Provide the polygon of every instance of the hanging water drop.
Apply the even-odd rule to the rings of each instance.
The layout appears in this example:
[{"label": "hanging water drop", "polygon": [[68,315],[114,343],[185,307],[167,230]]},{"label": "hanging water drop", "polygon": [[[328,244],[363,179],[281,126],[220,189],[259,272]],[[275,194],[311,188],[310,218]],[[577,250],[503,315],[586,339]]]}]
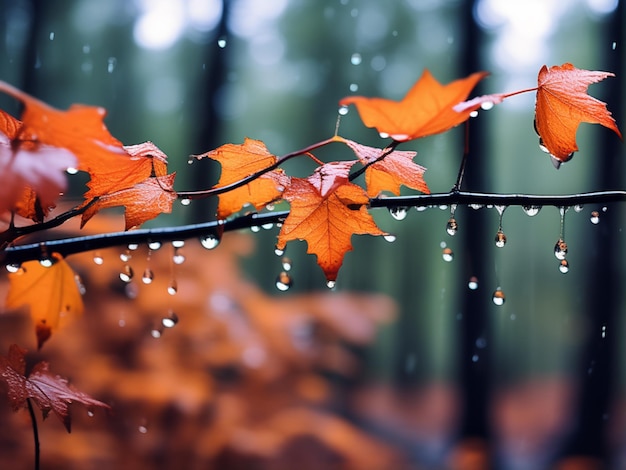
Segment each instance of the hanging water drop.
[{"label": "hanging water drop", "polygon": [[123,282],[128,283],[133,279],[134,273],[132,267],[128,265],[125,265],[119,275],[120,278]]},{"label": "hanging water drop", "polygon": [[471,276],[468,282],[468,288],[471,290],[477,290],[479,285],[478,280],[479,279],[475,276]]},{"label": "hanging water drop", "polygon": [[161,248],[162,245],[160,241],[152,241],[148,243],[148,248],[151,250],[155,251]]},{"label": "hanging water drop", "polygon": [[171,243],[174,248],[181,248],[185,245],[185,241],[183,240],[173,240]]},{"label": "hanging water drop", "polygon": [[140,244],[134,243],[130,243],[127,245],[127,249],[130,251],[134,251],[138,249],[139,245]]},{"label": "hanging water drop", "polygon": [[382,236],[387,242],[391,243],[395,242],[397,238],[396,235],[390,234],[386,234]]},{"label": "hanging water drop", "polygon": [[149,267],[144,270],[142,277],[142,282],[145,284],[151,284],[154,278],[154,273]]},{"label": "hanging water drop", "polygon": [[220,242],[220,238],[215,234],[210,234],[203,236],[200,240],[201,244],[205,249],[210,250],[214,249],[218,246]]},{"label": "hanging water drop", "polygon": [[584,208],[583,204],[578,204],[574,206],[574,211],[578,213],[580,213],[583,209]]},{"label": "hanging water drop", "polygon": [[120,253],[119,257],[122,262],[127,263],[132,257],[132,255],[127,251],[125,252]]},{"label": "hanging water drop", "polygon": [[[163,331],[161,327],[157,327],[159,328],[153,328],[150,333],[153,338],[158,339],[162,337]],[[141,428],[140,429],[141,431]]]},{"label": "hanging water drop", "polygon": [[451,217],[448,221],[446,227],[446,231],[448,235],[453,236],[457,233],[458,229],[458,224],[455,218]]},{"label": "hanging water drop", "polygon": [[222,49],[226,47],[227,45],[227,38],[223,36],[222,35],[219,39],[218,37],[217,43],[218,47]]},{"label": "hanging water drop", "polygon": [[177,284],[176,280],[172,279],[169,284],[167,288],[167,290],[168,294],[172,296],[177,294],[178,290]]},{"label": "hanging water drop", "polygon": [[10,263],[5,266],[6,270],[10,273],[16,273],[20,272],[21,268],[21,264],[17,263]]},{"label": "hanging water drop", "polygon": [[77,168],[73,167],[68,167],[67,169],[66,167],[66,172],[70,175],[74,175],[78,173],[80,171]]},{"label": "hanging water drop", "polygon": [[176,313],[171,310],[170,310],[167,317],[162,317],[161,322],[162,326],[166,328],[171,328],[175,326],[178,323],[179,319]]},{"label": "hanging water drop", "polygon": [[563,260],[565,259],[568,252],[568,248],[566,242],[561,238],[558,239],[556,243],[554,249],[554,253],[555,257],[559,260]]},{"label": "hanging water drop", "polygon": [[283,271],[277,276],[275,284],[277,289],[281,291],[285,291],[289,290],[292,286],[293,285],[293,281],[291,277],[286,271]]},{"label": "hanging water drop", "polygon": [[506,236],[502,230],[498,230],[495,237],[495,246],[499,248],[500,248],[504,247],[507,241],[507,237]]},{"label": "hanging water drop", "polygon": [[291,259],[287,257],[283,257],[281,261],[282,267],[284,271],[290,271],[292,268],[292,261]]},{"label": "hanging water drop", "polygon": [[258,226],[256,225],[252,225],[254,226],[250,226],[250,231],[254,233],[256,233],[260,232],[261,228]]},{"label": "hanging water drop", "polygon": [[469,207],[475,210],[478,210],[483,208],[485,206],[482,204],[474,203],[470,203],[472,204],[469,204]]},{"label": "hanging water drop", "polygon": [[283,255],[285,252],[285,250],[277,247],[275,247],[274,254],[275,252],[276,256],[283,256]]},{"label": "hanging water drop", "polygon": [[358,53],[353,53],[350,60],[352,65],[360,65],[362,61],[362,56]]},{"label": "hanging water drop", "polygon": [[181,205],[185,206],[189,206],[191,203],[191,199],[187,198],[181,198],[180,201]]},{"label": "hanging water drop", "polygon": [[442,257],[444,261],[449,262],[453,261],[454,257],[454,254],[452,249],[448,247],[444,247],[442,253]]},{"label": "hanging water drop", "polygon": [[184,263],[186,259],[184,255],[179,251],[179,248],[175,248],[175,250],[172,259],[173,263],[179,265]]},{"label": "hanging water drop", "polygon": [[347,115],[349,111],[349,107],[344,105],[345,106],[340,106],[338,110],[338,114],[342,116],[343,116]]},{"label": "hanging water drop", "polygon": [[561,259],[559,265],[559,271],[564,274],[568,272],[569,272],[569,262],[565,259]]},{"label": "hanging water drop", "polygon": [[54,264],[54,260],[51,258],[45,257],[47,258],[41,258],[39,261],[40,265],[47,268],[52,266]]},{"label": "hanging water drop", "polygon": [[104,259],[103,258],[99,252],[96,252],[93,257],[93,260],[94,264],[98,265],[102,265],[104,263]]},{"label": "hanging water drop", "polygon": [[393,207],[389,208],[390,215],[395,219],[399,221],[400,221],[405,219],[407,215],[407,208],[405,207]]},{"label": "hanging water drop", "polygon": [[504,305],[506,298],[503,292],[499,286],[494,292],[492,298],[493,303],[498,306]]},{"label": "hanging water drop", "polygon": [[522,207],[525,214],[531,217],[536,216],[539,212],[541,208],[541,206],[527,205],[522,206]]},{"label": "hanging water drop", "polygon": [[591,214],[590,220],[592,224],[596,225],[598,224],[600,220],[600,216],[598,211],[592,211]]},{"label": "hanging water drop", "polygon": [[334,289],[336,285],[336,281],[332,280],[328,280],[326,283],[326,286],[330,289]]}]

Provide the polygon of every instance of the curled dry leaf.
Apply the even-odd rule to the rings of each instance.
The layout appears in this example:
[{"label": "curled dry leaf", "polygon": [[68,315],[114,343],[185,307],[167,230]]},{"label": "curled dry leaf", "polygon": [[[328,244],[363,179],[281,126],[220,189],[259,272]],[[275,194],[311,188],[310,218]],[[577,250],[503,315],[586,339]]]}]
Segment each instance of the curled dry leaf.
[{"label": "curled dry leaf", "polygon": [[477,72],[463,79],[456,80],[446,85],[442,85],[426,70],[401,101],[397,101],[380,98],[368,98],[360,96],[351,96],[341,99],[340,105],[355,104],[363,122],[366,126],[376,128],[379,133],[387,134],[396,141],[406,141],[440,133],[448,130],[467,120],[472,110],[455,111],[453,107],[466,99],[469,94],[479,81],[486,76],[487,72]]}]

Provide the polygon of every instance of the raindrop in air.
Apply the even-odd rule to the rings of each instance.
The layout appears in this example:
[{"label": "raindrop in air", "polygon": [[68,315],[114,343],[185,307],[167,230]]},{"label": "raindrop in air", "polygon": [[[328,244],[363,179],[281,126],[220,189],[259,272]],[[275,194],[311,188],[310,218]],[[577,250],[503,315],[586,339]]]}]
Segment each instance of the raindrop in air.
[{"label": "raindrop in air", "polygon": [[277,276],[275,284],[277,289],[281,291],[286,291],[293,286],[293,281],[291,277],[286,271],[283,271]]},{"label": "raindrop in air", "polygon": [[407,215],[407,209],[404,207],[392,207],[388,209],[390,213],[393,218],[400,221],[405,219]]},{"label": "raindrop in air", "polygon": [[336,281],[332,280],[328,280],[326,283],[326,286],[330,289],[331,289],[335,288],[336,284]]},{"label": "raindrop in air", "polygon": [[125,265],[122,270],[119,274],[120,279],[124,282],[128,283],[133,279],[134,273],[132,267],[128,265]]},{"label": "raindrop in air", "polygon": [[397,238],[396,235],[390,234],[386,234],[382,236],[387,242],[391,243],[395,242]]},{"label": "raindrop in air", "polygon": [[468,282],[468,288],[471,290],[477,290],[479,285],[478,280],[479,279],[475,276],[471,276]]},{"label": "raindrop in air", "polygon": [[590,219],[591,223],[595,225],[599,223],[600,219],[599,212],[597,211],[593,211],[592,210]]},{"label": "raindrop in air", "polygon": [[55,36],[55,32],[50,32],[49,35],[49,39],[50,41],[54,40]]},{"label": "raindrop in air", "polygon": [[506,236],[502,230],[498,230],[495,236],[495,246],[499,248],[500,248],[504,247],[507,241],[507,237]]},{"label": "raindrop in air", "polygon": [[454,254],[452,249],[448,247],[444,247],[442,253],[442,257],[444,261],[449,262],[453,261],[454,257]]},{"label": "raindrop in air", "polygon": [[227,46],[227,39],[224,37],[220,37],[219,39],[218,37],[217,43],[218,47],[223,49],[224,48]]},{"label": "raindrop in air", "polygon": [[153,271],[149,268],[146,268],[142,276],[142,282],[145,284],[151,284],[154,278],[154,274]]},{"label": "raindrop in air", "polygon": [[494,292],[492,298],[493,303],[498,306],[500,306],[504,304],[506,299],[504,294],[500,287],[498,287]]},{"label": "raindrop in air", "polygon": [[205,236],[203,236],[200,240],[201,244],[205,249],[210,250],[214,249],[218,246],[220,242],[220,238],[215,234],[209,234]]},{"label": "raindrop in air", "polygon": [[117,63],[117,59],[114,57],[109,57],[107,63],[107,71],[108,73],[112,73],[115,69]]},{"label": "raindrop in air", "polygon": [[149,249],[154,251],[158,250],[162,246],[161,242],[157,241],[152,241],[148,243],[148,245]]},{"label": "raindrop in air", "polygon": [[559,270],[560,272],[565,274],[566,273],[569,271],[569,262],[565,259],[561,259],[559,265]]},{"label": "raindrop in air", "polygon": [[560,239],[556,242],[554,249],[554,253],[555,257],[559,260],[564,260],[568,252],[568,248],[566,243],[562,238],[558,238]]},{"label": "raindrop in air", "polygon": [[104,263],[104,259],[103,258],[100,254],[96,252],[93,257],[93,260],[94,264],[98,265],[102,265]]},{"label": "raindrop in air", "polygon": [[533,217],[534,216],[538,214],[541,208],[540,206],[526,205],[525,204],[522,208],[526,215]]},{"label": "raindrop in air", "polygon": [[171,328],[175,326],[178,323],[179,319],[176,313],[170,310],[167,317],[162,317],[161,322],[162,326],[166,328]]},{"label": "raindrop in air", "polygon": [[351,57],[351,64],[354,65],[360,65],[362,62],[362,58],[360,54],[358,53],[354,53]]},{"label": "raindrop in air", "polygon": [[287,257],[283,257],[281,261],[282,267],[284,271],[290,271],[292,267],[292,261],[291,259]]},{"label": "raindrop in air", "polygon": [[353,92],[357,92],[359,88],[358,84],[354,83],[351,83],[349,87],[350,91]]},{"label": "raindrop in air", "polygon": [[446,231],[450,236],[454,236],[457,233],[458,229],[458,224],[455,218],[451,217],[448,221],[446,227]]},{"label": "raindrop in air", "polygon": [[5,266],[6,270],[10,273],[18,273],[21,269],[21,265],[18,263],[10,263]]},{"label": "raindrop in air", "polygon": [[167,291],[169,295],[176,295],[178,291],[177,282],[173,278],[167,288]]},{"label": "raindrop in air", "polygon": [[606,336],[606,325],[604,325],[603,327],[602,325],[601,336],[603,338],[607,337]]}]

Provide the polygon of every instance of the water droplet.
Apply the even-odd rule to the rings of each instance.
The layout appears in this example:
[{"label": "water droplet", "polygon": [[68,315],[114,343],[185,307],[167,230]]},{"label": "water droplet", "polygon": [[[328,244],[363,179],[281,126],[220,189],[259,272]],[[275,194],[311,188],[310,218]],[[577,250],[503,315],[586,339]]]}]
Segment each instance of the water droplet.
[{"label": "water droplet", "polygon": [[130,243],[127,245],[127,249],[131,251],[134,251],[138,249],[139,245],[140,244],[134,243]]},{"label": "water droplet", "polygon": [[330,289],[331,289],[335,288],[336,284],[336,281],[332,280],[328,280],[326,283],[326,286]]},{"label": "water droplet", "polygon": [[128,281],[127,282],[124,288],[124,292],[127,298],[133,300],[131,299],[136,299],[139,294],[139,287],[137,283]]},{"label": "water droplet", "polygon": [[454,254],[452,249],[448,247],[445,247],[442,252],[442,257],[444,261],[449,262],[453,261],[454,257]]},{"label": "water droplet", "polygon": [[387,133],[383,132],[379,132],[379,134],[380,138],[384,139],[389,138],[390,135]]},{"label": "water droplet", "polygon": [[293,286],[293,281],[291,277],[286,271],[283,271],[277,276],[275,284],[277,289],[281,291],[286,291]]},{"label": "water droplet", "polygon": [[87,410],[87,416],[89,417],[93,417],[95,415],[93,411],[91,410]]},{"label": "water droplet", "polygon": [[179,319],[176,313],[170,310],[167,317],[163,317],[161,320],[161,324],[166,328],[171,328],[175,326],[178,323]]},{"label": "water droplet", "polygon": [[481,104],[481,109],[485,110],[489,110],[493,108],[494,106],[494,102],[490,101],[486,101],[482,103]]},{"label": "water droplet", "polygon": [[359,88],[358,84],[354,83],[351,83],[349,87],[350,91],[353,92],[357,92]]},{"label": "water droplet", "polygon": [[478,354],[474,354],[472,357],[472,362],[476,363],[477,362],[479,361],[479,356]]},{"label": "water droplet", "polygon": [[559,238],[556,243],[554,249],[554,253],[555,257],[559,260],[564,260],[568,252],[568,248],[566,242],[561,238]]},{"label": "water droplet", "polygon": [[282,265],[284,271],[290,271],[292,268],[292,263],[291,259],[287,257],[283,257],[281,261]]},{"label": "water droplet", "polygon": [[120,279],[124,282],[129,283],[133,279],[134,273],[132,267],[128,265],[125,265],[122,270],[119,274]]},{"label": "water droplet", "polygon": [[362,56],[358,53],[353,53],[350,60],[352,65],[360,65],[362,62]]},{"label": "water droplet", "polygon": [[603,211],[601,212],[606,212],[608,211],[608,207],[607,206],[603,206],[601,210]]},{"label": "water droplet", "polygon": [[109,57],[107,61],[107,71],[108,73],[112,73],[115,69],[117,63],[117,59],[114,57]]},{"label": "water droplet", "polygon": [[130,253],[126,252],[122,252],[119,256],[121,261],[126,263],[127,262],[132,258],[132,254],[131,256]]},{"label": "water droplet", "polygon": [[171,243],[174,248],[181,248],[185,245],[185,241],[183,240],[173,240]]},{"label": "water droplet", "polygon": [[275,208],[275,204],[273,203],[269,203],[264,207],[269,211],[273,211]]},{"label": "water droplet", "polygon": [[453,236],[457,233],[458,229],[458,224],[455,218],[451,217],[448,221],[446,227],[446,231],[448,235]]},{"label": "water droplet", "polygon": [[175,248],[175,250],[172,259],[173,263],[179,265],[184,263],[186,258],[185,257],[181,252],[180,254],[179,248]]},{"label": "water droplet", "polygon": [[79,170],[77,168],[73,167],[69,167],[67,168],[66,169],[66,173],[70,175],[74,175],[78,173]]},{"label": "water droplet", "polygon": [[218,47],[223,49],[224,48],[227,46],[227,38],[222,36],[223,37],[218,38],[217,43]]},{"label": "water droplet", "polygon": [[205,236],[203,236],[200,240],[201,244],[205,249],[210,250],[214,249],[218,246],[220,242],[220,238],[215,234],[209,234]]},{"label": "water droplet", "polygon": [[340,106],[338,110],[338,114],[343,116],[348,114],[349,111],[349,107],[347,106]]},{"label": "water droplet", "polygon": [[154,278],[154,274],[152,270],[150,268],[146,268],[143,273],[142,278],[142,282],[145,284],[151,284]]},{"label": "water droplet", "polygon": [[503,292],[499,286],[494,292],[492,298],[493,303],[498,306],[504,305],[506,298]]},{"label": "water droplet", "polygon": [[283,256],[285,252],[285,250],[277,247],[275,247],[274,254],[275,252],[276,256]]},{"label": "water droplet", "polygon": [[180,204],[184,206],[189,206],[191,203],[191,199],[187,198],[184,198],[180,199]]},{"label": "water droplet", "polygon": [[104,258],[99,254],[101,253],[96,252],[93,257],[93,260],[94,264],[98,265],[102,265],[104,262]]},{"label": "water droplet", "polygon": [[483,204],[473,203],[468,205],[470,206],[469,207],[475,210],[481,209],[485,206]]},{"label": "water droplet", "polygon": [[21,268],[21,264],[17,263],[10,263],[5,266],[6,270],[10,273],[16,273],[20,272]]},{"label": "water droplet", "polygon": [[564,274],[568,272],[569,270],[569,262],[565,259],[561,259],[559,265],[559,271]]},{"label": "water droplet", "polygon": [[600,219],[599,212],[597,211],[592,211],[591,214],[590,220],[592,224],[596,225],[599,223]]},{"label": "water droplet", "polygon": [[479,114],[477,110],[472,110],[474,111],[471,111],[469,115],[470,115],[470,117],[474,118],[478,116],[478,114]]},{"label": "water droplet", "polygon": [[396,235],[390,234],[386,234],[382,236],[387,242],[391,243],[395,242],[397,238]]},{"label": "water droplet", "polygon": [[542,206],[525,205],[522,208],[526,215],[533,217],[534,216],[538,214]]},{"label": "water droplet", "polygon": [[498,230],[495,236],[495,246],[499,248],[500,248],[504,247],[507,241],[507,237],[506,236],[502,230]]},{"label": "water droplet", "polygon": [[162,337],[163,331],[161,327],[157,327],[159,328],[153,328],[150,333],[150,334],[153,338],[158,339]]},{"label": "water droplet", "polygon": [[601,333],[601,337],[604,338],[606,337],[606,325],[603,325],[602,328]]},{"label": "water droplet", "polygon": [[405,219],[407,215],[407,208],[405,207],[392,207],[388,209],[390,213],[393,218],[400,221]]},{"label": "water droplet", "polygon": [[444,204],[438,206],[440,210],[446,210],[448,209],[448,205]]},{"label": "water droplet", "polygon": [[475,276],[471,276],[468,282],[468,288],[471,290],[477,290],[479,285],[478,280],[479,279]]},{"label": "water droplet", "polygon": [[584,208],[583,204],[578,204],[574,206],[574,211],[578,213],[580,213],[583,209]]},{"label": "water droplet", "polygon": [[176,280],[172,279],[170,282],[170,283],[167,288],[167,291],[169,295],[176,295],[178,291],[177,283]]},{"label": "water droplet", "polygon": [[50,41],[54,40],[55,36],[55,32],[50,32],[49,35],[49,39]]},{"label": "water droplet", "polygon": [[[143,434],[146,434],[148,431],[147,427],[143,425],[141,425],[138,427],[138,431]],[[160,335],[159,336],[160,338]]]},{"label": "water droplet", "polygon": [[155,251],[161,248],[162,244],[161,242],[157,241],[152,241],[148,243],[148,245],[149,249]]},{"label": "water droplet", "polygon": [[259,227],[260,226],[254,225],[250,227],[250,229],[253,233],[257,233],[260,232],[261,228]]},{"label": "water droplet", "polygon": [[52,266],[54,264],[54,260],[51,258],[43,258],[39,260],[40,265],[47,268]]},{"label": "water droplet", "polygon": [[478,349],[483,349],[487,347],[487,342],[486,338],[482,337],[480,337],[476,339],[475,344]]},{"label": "water droplet", "polygon": [[430,207],[428,206],[416,206],[415,208],[417,212],[421,212],[425,211]]}]

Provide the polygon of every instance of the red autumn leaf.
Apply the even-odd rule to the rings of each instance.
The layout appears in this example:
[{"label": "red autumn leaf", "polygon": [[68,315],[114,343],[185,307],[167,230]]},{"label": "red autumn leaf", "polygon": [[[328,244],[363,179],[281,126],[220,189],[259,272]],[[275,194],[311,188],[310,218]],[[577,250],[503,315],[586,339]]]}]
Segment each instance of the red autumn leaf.
[{"label": "red autumn leaf", "polygon": [[568,62],[560,66],[553,66],[549,68],[544,65],[539,72],[535,116],[536,128],[543,145],[558,163],[567,161],[578,148],[576,142],[576,132],[580,122],[595,123],[600,124],[612,130],[621,138],[621,134],[605,103],[588,95],[587,90],[589,85],[603,80],[614,75],[613,73],[578,69]]},{"label": "red autumn leaf", "polygon": [[471,91],[480,80],[486,76],[487,72],[477,72],[465,78],[454,81],[446,85],[442,85],[426,70],[401,101],[397,101],[380,98],[369,98],[358,96],[345,97],[340,101],[340,105],[355,104],[363,122],[368,127],[372,127],[398,141],[405,141],[419,138],[443,132],[465,121],[469,118],[470,111],[457,112],[452,108],[457,104],[465,100]]},{"label": "red autumn leaf", "polygon": [[[226,144],[214,150],[194,157],[198,159],[207,157],[220,162],[222,171],[220,178],[215,188],[223,187],[237,182],[272,165],[276,162],[276,157],[269,152],[262,141],[246,138],[243,144]],[[238,212],[246,204],[250,204],[258,210],[275,200],[280,198],[283,190],[288,181],[282,170],[278,169],[264,174],[258,178],[238,188],[219,194],[219,199],[217,213],[218,219],[223,219],[234,213]]]},{"label": "red autumn leaf", "polygon": [[[328,163],[317,168],[313,174],[307,178],[292,178],[291,183],[284,192],[283,197],[291,204],[291,211],[283,224],[278,237],[277,249],[283,249],[288,241],[296,239],[307,241],[308,253],[317,255],[317,261],[329,281],[335,281],[346,252],[352,250],[351,235],[356,234],[385,235],[378,227],[364,205],[370,200],[362,188],[349,182],[348,175],[354,161]],[[358,205],[356,209],[349,206]]]},{"label": "red autumn leaf", "polygon": [[426,168],[416,164],[412,161],[418,152],[410,151],[394,151],[385,156],[381,160],[377,161],[383,154],[384,150],[363,145],[343,138],[344,143],[353,150],[363,165],[371,164],[365,169],[365,178],[368,196],[375,197],[384,191],[388,191],[396,195],[400,195],[400,186],[403,185],[426,194],[431,193],[423,177]]},{"label": "red autumn leaf", "polygon": [[153,218],[163,213],[171,213],[173,202],[177,196],[173,188],[175,173],[163,176],[149,178],[131,188],[125,189],[101,196],[98,200],[87,208],[82,214],[81,227],[98,211],[104,208],[119,206],[125,206],[125,230],[136,227]]},{"label": "red autumn leaf", "polygon": [[7,384],[9,401],[15,410],[27,406],[27,399],[32,399],[40,409],[45,420],[51,410],[59,418],[69,433],[71,429],[71,422],[69,404],[76,402],[92,407],[101,407],[109,409],[109,405],[94,399],[70,386],[67,380],[50,372],[48,363],[40,362],[34,366],[27,378],[25,374],[26,364],[24,356],[26,351],[14,344],[10,346],[8,356],[0,356],[0,378]]},{"label": "red autumn leaf", "polygon": [[153,171],[153,159],[138,155],[130,155],[119,141],[110,134],[103,122],[106,112],[103,108],[80,105],[73,105],[66,111],[57,110],[5,82],[0,81],[0,90],[17,99],[23,103],[22,125],[11,139],[13,148],[19,148],[36,149],[43,145],[64,149],[72,153],[78,160],[77,168],[89,173],[91,180],[87,183],[89,190],[84,197],[92,198],[131,187],[149,177]]},{"label": "red autumn leaf", "polygon": [[31,261],[23,263],[18,271],[9,273],[10,286],[6,301],[7,308],[19,308],[28,305],[35,327],[39,349],[52,333],[83,313],[83,304],[80,281],[71,268],[59,254],[52,254],[49,260],[52,264],[46,267],[38,261]]}]

